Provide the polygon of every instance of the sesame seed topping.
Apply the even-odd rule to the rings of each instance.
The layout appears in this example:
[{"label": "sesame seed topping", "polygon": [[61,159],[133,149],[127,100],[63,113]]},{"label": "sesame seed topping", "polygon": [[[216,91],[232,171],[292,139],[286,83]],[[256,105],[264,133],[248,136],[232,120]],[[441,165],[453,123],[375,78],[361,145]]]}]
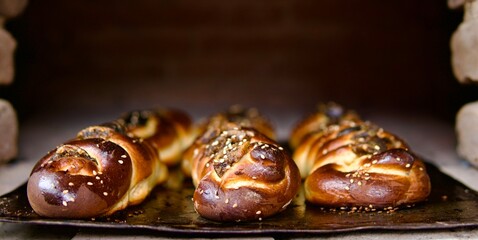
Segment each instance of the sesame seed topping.
[{"label": "sesame seed topping", "polygon": [[401,158],[399,157],[396,158],[397,161],[401,161]]},{"label": "sesame seed topping", "polygon": [[91,182],[87,182],[87,185],[91,185],[90,186],[94,184]]},{"label": "sesame seed topping", "polygon": [[123,164],[124,163],[123,160],[118,160],[119,165],[120,164]]},{"label": "sesame seed topping", "polygon": [[69,192],[69,190],[63,190],[64,195],[65,194]]},{"label": "sesame seed topping", "polygon": [[62,201],[62,204],[65,206],[67,206],[67,202],[66,201]]},{"label": "sesame seed topping", "polygon": [[406,167],[407,168],[411,167],[411,164],[406,164],[405,168]]},{"label": "sesame seed topping", "polygon": [[282,151],[283,149],[284,148],[279,146],[278,149]]},{"label": "sesame seed topping", "polygon": [[207,167],[211,166],[210,165],[209,161],[208,164],[207,162],[205,166]]},{"label": "sesame seed topping", "polygon": [[121,155],[121,158],[126,158],[128,156],[124,155]]},{"label": "sesame seed topping", "polygon": [[421,171],[425,170],[421,167],[418,169]]},{"label": "sesame seed topping", "polygon": [[350,179],[350,183],[354,183],[354,179]]},{"label": "sesame seed topping", "polygon": [[98,180],[100,180],[100,177],[98,176],[94,177]]},{"label": "sesame seed topping", "polygon": [[108,193],[107,192],[103,192],[104,197],[105,196],[108,196]]},{"label": "sesame seed topping", "polygon": [[372,164],[376,164],[378,161],[379,160],[374,160],[373,159]]},{"label": "sesame seed topping", "polygon": [[96,177],[97,173],[94,169],[93,171],[93,175],[95,175]]},{"label": "sesame seed topping", "polygon": [[68,185],[70,186],[74,186],[74,183],[73,182],[69,182]]},{"label": "sesame seed topping", "polygon": [[361,183],[363,182],[359,181],[356,183],[360,186],[363,184]]},{"label": "sesame seed topping", "polygon": [[262,212],[260,210],[255,213],[258,215],[262,213]]},{"label": "sesame seed topping", "polygon": [[211,142],[211,146],[215,146],[219,144],[219,142],[217,140],[212,143]]},{"label": "sesame seed topping", "polygon": [[265,157],[262,153],[260,156],[261,159],[265,159]]},{"label": "sesame seed topping", "polygon": [[103,184],[103,180],[101,180],[100,183]]},{"label": "sesame seed topping", "polygon": [[257,219],[260,221],[262,221],[262,218],[260,217]]},{"label": "sesame seed topping", "polygon": [[255,176],[253,176],[252,179],[256,180],[258,178]]},{"label": "sesame seed topping", "polygon": [[351,189],[347,186],[346,185],[345,190],[349,190]]},{"label": "sesame seed topping", "polygon": [[227,198],[226,197],[225,203],[228,204],[229,203],[229,199]]},{"label": "sesame seed topping", "polygon": [[238,206],[237,203],[234,203],[232,207],[235,208]]}]

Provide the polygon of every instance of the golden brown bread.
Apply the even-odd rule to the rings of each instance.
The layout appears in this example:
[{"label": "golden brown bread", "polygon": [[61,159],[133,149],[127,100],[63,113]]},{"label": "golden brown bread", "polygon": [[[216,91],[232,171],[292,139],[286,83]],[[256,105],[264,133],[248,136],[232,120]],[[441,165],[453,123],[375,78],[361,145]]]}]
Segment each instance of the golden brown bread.
[{"label": "golden brown bread", "polygon": [[172,109],[157,109],[153,110],[133,111],[124,115],[120,120],[127,128],[128,135],[141,138],[150,143],[153,147],[159,151],[160,160],[168,166],[172,166],[176,165],[181,161],[184,150],[191,145],[197,135],[191,119],[188,114],[180,110]]},{"label": "golden brown bread", "polygon": [[246,109],[235,106],[227,111],[212,116],[202,127],[202,132],[184,154],[183,171],[191,177],[196,188],[193,198],[195,210],[204,218],[217,221],[241,221],[260,220],[284,210],[298,191],[301,181],[298,169],[294,162],[286,152],[272,138],[276,136],[271,123],[254,109]]},{"label": "golden brown bread", "polygon": [[202,137],[203,144],[195,147],[193,159],[193,181],[197,187],[194,193],[193,199],[195,209],[202,217],[217,221],[240,221],[261,220],[266,217],[273,215],[285,209],[297,192],[301,181],[298,169],[294,162],[290,157],[279,145],[256,130],[251,128],[245,128],[233,123],[220,126]]},{"label": "golden brown bread", "polygon": [[36,213],[42,216],[60,218],[85,218],[109,215],[130,205],[138,204],[147,196],[154,186],[166,180],[168,173],[167,167],[160,161],[156,150],[150,145],[140,139],[127,136],[125,126],[118,122],[113,122],[107,124],[89,127],[79,132],[76,138],[61,145],[47,154],[34,166],[27,185],[27,193],[30,204]]},{"label": "golden brown bread", "polygon": [[329,124],[323,129],[311,133],[302,141],[294,152],[293,158],[297,164],[305,181],[304,186],[306,199],[310,202],[321,206],[338,207],[362,207],[371,211],[377,208],[388,207],[394,208],[403,204],[410,204],[426,200],[430,192],[431,187],[429,178],[424,163],[410,151],[406,143],[394,135],[368,122],[344,120]]}]

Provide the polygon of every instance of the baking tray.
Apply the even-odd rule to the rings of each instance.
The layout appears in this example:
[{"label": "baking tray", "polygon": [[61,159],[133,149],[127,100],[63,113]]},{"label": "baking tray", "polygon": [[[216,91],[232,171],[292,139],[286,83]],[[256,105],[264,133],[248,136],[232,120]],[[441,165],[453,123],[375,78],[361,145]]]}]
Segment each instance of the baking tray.
[{"label": "baking tray", "polygon": [[220,223],[207,220],[201,217],[194,211],[191,199],[194,190],[189,181],[184,181],[183,186],[170,188],[162,186],[156,188],[152,193],[142,204],[130,207],[109,217],[79,220],[59,219],[50,219],[41,217],[34,213],[28,202],[26,194],[26,183],[11,192],[0,197],[0,222],[29,223],[33,224],[115,229],[146,230],[151,230],[168,234],[172,233],[181,234],[248,235],[277,234],[317,234],[336,233],[366,230],[397,230],[446,229],[478,226],[478,193],[445,174],[433,165],[427,164],[428,172],[431,178],[432,190],[430,197],[426,202],[394,211],[351,213],[345,210],[338,209],[334,210],[322,208],[305,203],[302,190],[286,210],[272,217],[260,221],[245,223]]}]

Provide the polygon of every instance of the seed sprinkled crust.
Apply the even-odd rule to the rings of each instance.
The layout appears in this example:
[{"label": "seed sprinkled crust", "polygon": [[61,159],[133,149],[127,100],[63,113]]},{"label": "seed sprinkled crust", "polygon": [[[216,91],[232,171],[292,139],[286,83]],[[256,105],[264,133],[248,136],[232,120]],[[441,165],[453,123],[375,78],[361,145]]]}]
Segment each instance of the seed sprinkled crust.
[{"label": "seed sprinkled crust", "polygon": [[[199,214],[205,218],[220,221],[256,221],[270,215],[288,205],[289,197],[294,197],[296,193],[290,193],[301,185],[298,171],[294,172],[290,178],[284,178],[284,175],[288,177],[289,165],[294,162],[286,152],[279,152],[284,149],[260,132],[253,128],[230,122],[226,122],[222,125],[214,126],[208,129],[209,133],[201,136],[202,142],[196,142],[194,147],[199,150],[193,164],[197,171],[193,170],[193,182],[197,188],[208,188],[209,193],[198,190],[194,191],[194,197],[199,203],[196,209]],[[281,189],[276,191],[280,194],[279,200],[270,200],[276,198],[272,189]],[[263,204],[272,206],[258,211],[257,207]],[[220,190],[220,196],[213,195],[216,190]],[[192,155],[195,149],[191,149],[188,154]],[[294,167],[292,171],[298,170]],[[286,189],[289,186],[291,190]]]},{"label": "seed sprinkled crust", "polygon": [[[327,108],[325,112],[321,110],[314,115],[314,119],[307,123],[316,127],[312,132],[300,125],[297,127],[299,131],[294,130],[292,136],[304,135],[304,139],[299,139],[296,145],[290,142],[294,152],[294,159],[303,173],[305,192],[306,199],[313,204],[337,207],[337,209],[347,210],[349,206],[361,207],[351,211],[364,211],[377,212],[378,210],[389,213],[393,213],[399,205],[425,200],[430,192],[430,183],[422,161],[410,151],[406,143],[393,134],[367,121],[363,121],[358,116],[347,120],[344,114],[339,114],[333,122],[326,111],[333,109]],[[344,109],[339,106],[340,113],[345,113]],[[390,205],[383,210],[376,207],[383,208],[384,205]],[[401,184],[403,180],[411,184]]]}]

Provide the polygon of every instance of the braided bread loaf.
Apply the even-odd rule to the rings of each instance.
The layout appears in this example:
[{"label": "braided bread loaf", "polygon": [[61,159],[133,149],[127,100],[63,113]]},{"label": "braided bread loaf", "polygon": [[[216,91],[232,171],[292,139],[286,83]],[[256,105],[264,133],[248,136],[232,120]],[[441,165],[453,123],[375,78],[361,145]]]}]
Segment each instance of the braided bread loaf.
[{"label": "braided bread loaf", "polygon": [[[310,202],[321,206],[354,208],[361,207],[366,210],[374,211],[374,209],[385,207],[396,207],[403,204],[411,204],[425,200],[429,196],[431,185],[424,163],[417,156],[410,152],[406,143],[394,135],[368,122],[361,121],[356,118],[350,119],[345,115],[338,115],[339,121],[316,123],[325,127],[309,134],[305,139],[301,141],[294,153],[293,157],[298,165],[305,180],[304,185],[306,199]],[[316,119],[329,119],[326,112],[318,112],[317,115],[325,115]]]},{"label": "braided bread loaf", "polygon": [[119,121],[127,127],[128,136],[141,138],[152,145],[158,151],[162,162],[169,166],[177,165],[182,160],[182,155],[186,148],[189,147],[194,140],[196,135],[196,130],[189,115],[182,111],[173,109],[158,109],[154,110],[133,111],[124,115]]},{"label": "braided bread loaf", "polygon": [[159,161],[159,157],[156,150],[149,144],[141,139],[128,136],[124,125],[117,121],[102,125],[89,127],[79,132],[76,138],[61,145],[46,155],[34,166],[27,185],[27,195],[30,203],[35,212],[42,216],[61,218],[85,218],[109,215],[130,205],[141,203],[156,185],[166,180],[168,173],[167,167]]},{"label": "braided bread loaf", "polygon": [[298,169],[294,162],[290,157],[277,143],[255,129],[242,126],[239,122],[231,122],[225,115],[219,114],[210,120],[206,130],[195,142],[191,148],[190,160],[192,168],[192,176],[193,182],[196,187],[193,198],[195,209],[202,217],[217,221],[239,221],[260,220],[284,210],[298,191],[301,181]]}]

